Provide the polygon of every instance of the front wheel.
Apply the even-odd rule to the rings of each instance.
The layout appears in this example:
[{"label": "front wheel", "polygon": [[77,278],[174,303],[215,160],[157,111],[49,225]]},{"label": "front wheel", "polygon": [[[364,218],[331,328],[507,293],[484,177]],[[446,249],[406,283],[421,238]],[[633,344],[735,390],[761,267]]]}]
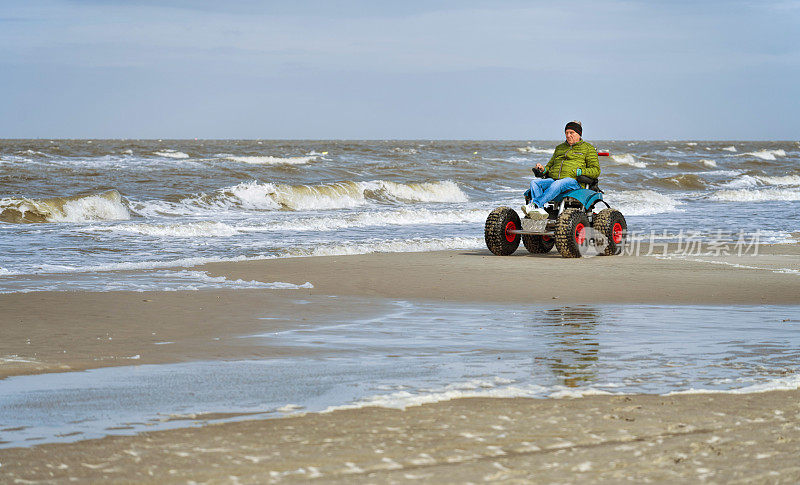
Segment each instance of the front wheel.
[{"label": "front wheel", "polygon": [[520,241],[520,235],[510,232],[521,229],[521,222],[517,212],[508,207],[499,207],[492,211],[487,218],[485,225],[485,240],[487,247],[493,254],[504,256],[512,254],[518,248]]},{"label": "front wheel", "polygon": [[590,227],[588,218],[582,209],[572,208],[563,211],[558,217],[555,232],[555,246],[563,258],[581,258],[581,247],[586,247],[587,235],[587,228]]},{"label": "front wheel", "polygon": [[627,237],[627,225],[624,216],[618,210],[607,208],[598,213],[594,220],[593,228],[604,236],[605,242],[605,246],[603,250],[603,255],[617,255],[621,253],[624,247]]}]

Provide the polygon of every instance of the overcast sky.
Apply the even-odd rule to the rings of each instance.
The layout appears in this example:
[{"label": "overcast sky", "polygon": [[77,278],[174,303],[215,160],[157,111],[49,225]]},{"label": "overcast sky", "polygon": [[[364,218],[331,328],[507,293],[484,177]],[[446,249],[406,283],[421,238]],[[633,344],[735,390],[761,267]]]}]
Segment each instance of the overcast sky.
[{"label": "overcast sky", "polygon": [[800,1],[399,1],[348,1],[4,0],[0,3],[0,84],[4,101],[0,117],[0,137],[140,138],[385,139],[560,139],[565,121],[582,120],[586,139],[763,139],[798,140],[800,123]]}]

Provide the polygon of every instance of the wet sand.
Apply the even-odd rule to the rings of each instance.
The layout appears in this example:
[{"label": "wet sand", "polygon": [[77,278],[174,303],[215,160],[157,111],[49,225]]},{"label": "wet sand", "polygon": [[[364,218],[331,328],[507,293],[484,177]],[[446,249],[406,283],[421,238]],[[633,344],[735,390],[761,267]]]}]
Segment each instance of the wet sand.
[{"label": "wet sand", "polygon": [[[502,302],[553,303],[553,298],[565,303],[719,304],[800,304],[800,274],[776,273],[772,270],[787,269],[800,273],[800,244],[762,246],[757,256],[691,256],[684,258],[661,259],[650,256],[625,256],[564,259],[554,250],[545,255],[528,254],[522,247],[511,257],[497,257],[485,250],[455,252],[399,253],[281,259],[277,260],[210,264],[200,267],[213,275],[247,279],[267,279],[285,281],[311,281],[315,287],[311,293],[417,299],[430,299],[471,302]],[[673,253],[675,244],[667,250]]]},{"label": "wet sand", "polygon": [[[576,400],[464,399],[400,411],[374,408],[284,419],[225,424],[22,449],[0,450],[0,481],[81,479],[155,482],[197,480],[257,482],[287,480],[305,481],[319,474],[322,481],[361,482],[407,481],[417,477],[436,483],[492,480],[549,482],[645,480],[668,481],[704,479],[715,482],[795,482],[800,479],[799,391],[774,392],[744,395],[590,397]],[[758,257],[692,257],[701,261],[644,257],[601,257],[573,260],[523,253],[503,258],[476,251],[338,256],[211,264],[199,268],[213,275],[252,280],[315,284],[311,290],[222,290],[187,292],[47,292],[1,295],[0,376],[150,363],[275,357],[291,350],[266,347],[238,337],[275,330],[329,317],[331,309],[323,305],[303,305],[293,322],[262,320],[272,312],[297,307],[295,301],[311,294],[475,302],[700,304],[800,304],[800,246],[794,245],[763,246]],[[529,288],[538,281],[549,281],[534,292]]]},{"label": "wet sand", "polygon": [[[563,259],[554,252],[547,255],[530,255],[521,250],[511,257],[496,257],[485,251],[376,254],[283,259],[209,264],[198,268],[214,275],[237,279],[299,283],[312,281],[314,289],[286,290],[216,290],[173,292],[45,292],[0,295],[2,314],[0,322],[0,378],[12,375],[85,369],[117,365],[179,362],[193,360],[238,359],[273,357],[284,351],[251,344],[238,336],[281,330],[275,325],[293,325],[307,321],[324,321],[332,310],[324,305],[306,305],[298,312],[296,323],[261,320],[273,312],[295,306],[292,302],[306,295],[331,295],[472,302],[565,304],[582,303],[708,304],[800,304],[800,274],[774,272],[779,269],[800,270],[800,245],[763,246],[758,256],[715,258],[694,257],[712,262],[625,256]],[[152,345],[157,342],[173,342],[168,345]]]},{"label": "wet sand", "polygon": [[667,396],[594,396],[571,400],[499,399],[462,399],[399,410],[371,408],[269,420],[243,422],[145,433],[132,437],[112,437],[69,444],[0,450],[0,482],[86,482],[184,483],[191,481],[211,483],[468,483],[487,482],[524,483],[646,482],[671,483],[797,483],[800,478],[800,463],[797,458],[800,447],[800,391],[775,391],[767,393],[743,395],[720,394]]},{"label": "wet sand", "polygon": [[[692,257],[688,260],[633,256],[563,259],[554,252],[547,255],[530,255],[521,250],[511,257],[496,257],[484,251],[376,254],[283,259],[210,264],[199,267],[213,275],[237,279],[299,283],[311,281],[315,288],[296,290],[216,290],[173,292],[42,292],[1,295],[0,377],[30,373],[77,370],[115,365],[176,362],[191,360],[270,357],[278,350],[255,346],[235,337],[274,330],[279,323],[258,319],[277,309],[284,309],[305,295],[331,295],[455,301],[559,304],[584,303],[703,304],[800,304],[800,245],[762,246],[758,256]],[[297,316],[297,322],[325,319],[331,310],[324,305],[305,306]],[[152,345],[156,342],[174,342],[163,347]],[[787,269],[796,273],[775,272]]]}]

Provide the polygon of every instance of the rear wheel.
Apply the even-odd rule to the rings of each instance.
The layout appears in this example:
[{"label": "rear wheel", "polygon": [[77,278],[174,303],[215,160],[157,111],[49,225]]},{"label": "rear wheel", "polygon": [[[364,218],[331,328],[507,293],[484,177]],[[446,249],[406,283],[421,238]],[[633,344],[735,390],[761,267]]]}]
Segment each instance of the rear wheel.
[{"label": "rear wheel", "polygon": [[558,218],[555,230],[555,245],[562,257],[569,258],[577,258],[581,257],[581,246],[586,246],[587,228],[590,227],[588,218],[582,209],[575,208],[571,208],[563,211]]},{"label": "rear wheel", "polygon": [[604,236],[605,240],[605,246],[603,250],[603,255],[617,255],[621,253],[624,247],[627,237],[627,225],[624,216],[618,210],[607,208],[598,213],[594,220],[593,228]]},{"label": "rear wheel", "polygon": [[522,241],[526,249],[531,253],[547,253],[551,251],[555,243],[555,237],[538,235],[522,235]]},{"label": "rear wheel", "polygon": [[521,229],[521,222],[517,212],[508,207],[499,207],[492,211],[487,218],[485,225],[485,240],[487,247],[493,254],[503,256],[512,254],[518,248],[520,241],[520,235],[511,233],[512,231]]}]

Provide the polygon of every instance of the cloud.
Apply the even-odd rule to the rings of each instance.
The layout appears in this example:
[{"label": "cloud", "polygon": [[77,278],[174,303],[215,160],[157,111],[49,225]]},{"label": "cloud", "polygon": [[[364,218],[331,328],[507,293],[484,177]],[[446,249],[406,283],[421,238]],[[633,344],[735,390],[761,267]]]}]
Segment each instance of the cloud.
[{"label": "cloud", "polygon": [[[549,126],[554,120],[527,121],[530,117],[578,118],[603,125],[608,135],[627,130],[632,117],[647,136],[694,136],[701,119],[716,118],[715,128],[747,133],[745,126],[762,129],[765,106],[788,127],[795,125],[786,100],[798,97],[800,55],[797,2],[575,1],[565,3],[520,1],[344,2],[181,1],[44,0],[36,2],[11,2],[4,16],[32,20],[26,23],[6,22],[0,30],[0,70],[8,74],[0,83],[9,93],[11,84],[33,127],[70,119],[84,105],[48,96],[64,91],[77,100],[103,93],[105,107],[130,115],[114,119],[115,126],[135,122],[162,137],[149,114],[168,104],[178,114],[162,127],[191,126],[187,134],[196,136],[217,126],[202,116],[227,120],[231,131],[257,126],[272,127],[283,136],[323,136],[333,127],[345,137],[368,131],[383,137],[427,136],[478,136],[483,132],[527,134],[535,127]],[[206,101],[202,111],[196,105],[198,98]],[[142,96],[156,101],[143,106]],[[51,106],[37,105],[48,98]]]},{"label": "cloud", "polygon": [[[290,2],[264,3],[251,1],[227,2],[149,1],[123,2],[79,0],[68,6],[58,1],[43,12],[45,22],[35,31],[0,34],[6,55],[14,51],[33,62],[75,63],[92,66],[162,66],[176,63],[240,62],[262,72],[294,66],[336,69],[363,69],[387,72],[438,71],[491,68],[519,68],[535,71],[557,69],[567,73],[587,74],[607,69],[618,71],[647,70],[656,74],[664,71],[721,69],[763,61],[781,62],[780,52],[765,52],[761,58],[742,51],[753,48],[746,31],[726,33],[720,25],[730,21],[725,12],[662,7],[656,16],[650,4],[631,2],[571,2],[567,4],[549,4],[466,2],[436,2],[426,9],[421,2],[409,2],[399,17],[395,8],[375,7],[373,2],[348,2],[332,16],[327,15],[329,2]],[[353,5],[362,6],[373,3],[373,8],[352,15]]]}]

